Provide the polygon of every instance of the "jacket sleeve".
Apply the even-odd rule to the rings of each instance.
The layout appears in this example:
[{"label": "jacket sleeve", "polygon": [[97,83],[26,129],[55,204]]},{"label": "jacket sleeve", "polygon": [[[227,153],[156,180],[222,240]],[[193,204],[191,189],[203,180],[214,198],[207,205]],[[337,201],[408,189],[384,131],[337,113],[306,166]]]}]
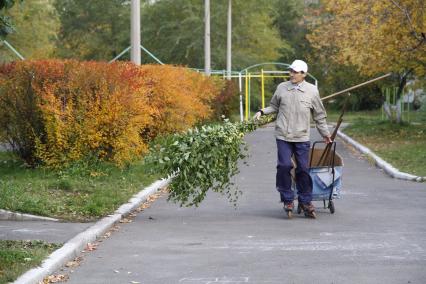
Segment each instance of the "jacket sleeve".
[{"label": "jacket sleeve", "polygon": [[316,90],[314,96],[312,104],[312,115],[313,119],[316,124],[316,127],[319,132],[323,137],[330,136],[330,132],[329,132],[326,120],[327,115],[324,107],[320,98],[318,90]]},{"label": "jacket sleeve", "polygon": [[270,104],[269,106],[264,108],[263,110],[264,114],[268,114],[276,112],[279,110],[280,101],[279,96],[279,86],[278,86],[270,102]]}]

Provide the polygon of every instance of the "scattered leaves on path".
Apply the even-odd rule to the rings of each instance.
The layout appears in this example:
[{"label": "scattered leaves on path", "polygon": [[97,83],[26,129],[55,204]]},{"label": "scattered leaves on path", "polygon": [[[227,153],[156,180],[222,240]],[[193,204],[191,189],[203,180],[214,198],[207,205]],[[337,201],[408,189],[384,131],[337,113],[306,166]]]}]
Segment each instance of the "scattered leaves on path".
[{"label": "scattered leaves on path", "polygon": [[[125,218],[122,218],[118,223],[132,223],[133,221],[132,219],[136,217],[137,213],[141,212],[145,209],[149,208],[154,201],[162,196],[168,192],[167,188],[162,188],[159,192],[148,197],[146,202],[144,202],[141,206],[131,213]],[[88,252],[96,250],[100,242],[104,239],[109,238],[112,234],[112,232],[119,231],[120,226],[116,224],[107,232],[103,235],[101,239],[97,241],[92,243],[88,243],[82,252]],[[45,278],[43,282],[39,282],[39,284],[45,284],[63,282],[67,281],[69,279],[69,275],[59,274],[57,275],[51,275]],[[79,266],[83,260],[83,256],[79,256],[73,260],[68,262],[64,265],[67,268],[71,269]],[[137,284],[142,282],[135,281],[131,281],[130,283]],[[117,270],[114,270],[114,273],[121,273]],[[151,216],[148,218],[153,219]],[[129,271],[128,274],[132,274]]]},{"label": "scattered leaves on path", "polygon": [[59,274],[55,275],[51,275],[43,279],[43,282],[38,282],[43,284],[56,283],[68,281],[69,277],[68,275]]}]

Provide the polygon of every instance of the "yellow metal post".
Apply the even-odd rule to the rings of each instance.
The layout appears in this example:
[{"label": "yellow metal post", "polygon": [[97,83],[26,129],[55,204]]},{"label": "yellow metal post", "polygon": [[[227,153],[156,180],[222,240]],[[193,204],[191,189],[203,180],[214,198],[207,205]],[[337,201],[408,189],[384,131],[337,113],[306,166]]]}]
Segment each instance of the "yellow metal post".
[{"label": "yellow metal post", "polygon": [[262,109],[265,108],[265,91],[264,86],[265,88],[264,75],[264,71],[265,70],[261,69],[261,88],[262,104]]},{"label": "yellow metal post", "polygon": [[248,75],[248,118],[251,114],[251,78],[252,74],[250,72]]}]

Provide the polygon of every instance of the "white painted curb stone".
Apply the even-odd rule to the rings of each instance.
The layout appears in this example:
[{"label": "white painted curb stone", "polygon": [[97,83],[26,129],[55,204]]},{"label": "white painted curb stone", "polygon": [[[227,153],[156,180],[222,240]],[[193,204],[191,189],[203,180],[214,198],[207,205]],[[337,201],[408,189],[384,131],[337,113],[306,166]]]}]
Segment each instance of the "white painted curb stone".
[{"label": "white painted curb stone", "polygon": [[59,249],[53,252],[48,258],[44,260],[41,266],[30,270],[23,274],[13,283],[16,284],[35,284],[40,282],[47,276],[53,273],[68,262],[78,256],[88,243],[93,242],[98,238],[105,234],[113,225],[121,220],[121,218],[127,215],[138,207],[147,200],[149,196],[155,193],[167,185],[168,185],[171,179],[163,179],[155,182],[135,195],[125,204],[116,210],[114,214],[103,218],[92,226],[74,237],[67,242]]},{"label": "white painted curb stone", "polygon": [[55,222],[59,221],[58,219],[46,217],[20,213],[8,211],[6,210],[0,209],[0,220],[5,221],[7,220],[12,221],[51,221]]},{"label": "white painted curb stone", "polygon": [[400,179],[421,182],[426,181],[426,177],[422,177],[402,172],[401,172],[390,164],[375,154],[373,151],[357,142],[342,132],[338,131],[337,135],[343,140],[353,146],[359,151],[364,154],[372,158],[375,162],[376,166],[382,169],[389,175],[395,178]]}]

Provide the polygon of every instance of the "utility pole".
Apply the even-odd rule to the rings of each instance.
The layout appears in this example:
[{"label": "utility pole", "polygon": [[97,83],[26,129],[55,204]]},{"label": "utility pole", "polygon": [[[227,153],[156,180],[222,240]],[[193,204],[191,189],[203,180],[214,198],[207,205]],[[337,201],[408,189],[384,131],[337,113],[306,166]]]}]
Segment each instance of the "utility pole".
[{"label": "utility pole", "polygon": [[131,0],[131,60],[134,64],[139,65],[141,64],[141,51],[140,47],[141,43],[140,20],[140,0]]},{"label": "utility pole", "polygon": [[211,71],[211,60],[210,39],[210,0],[205,0],[205,19],[204,17],[205,25],[205,44],[204,48],[205,52],[205,74],[210,77]]},{"label": "utility pole", "polygon": [[228,0],[228,15],[227,34],[227,64],[226,62],[227,70],[227,79],[231,81],[232,59],[232,0]]}]

